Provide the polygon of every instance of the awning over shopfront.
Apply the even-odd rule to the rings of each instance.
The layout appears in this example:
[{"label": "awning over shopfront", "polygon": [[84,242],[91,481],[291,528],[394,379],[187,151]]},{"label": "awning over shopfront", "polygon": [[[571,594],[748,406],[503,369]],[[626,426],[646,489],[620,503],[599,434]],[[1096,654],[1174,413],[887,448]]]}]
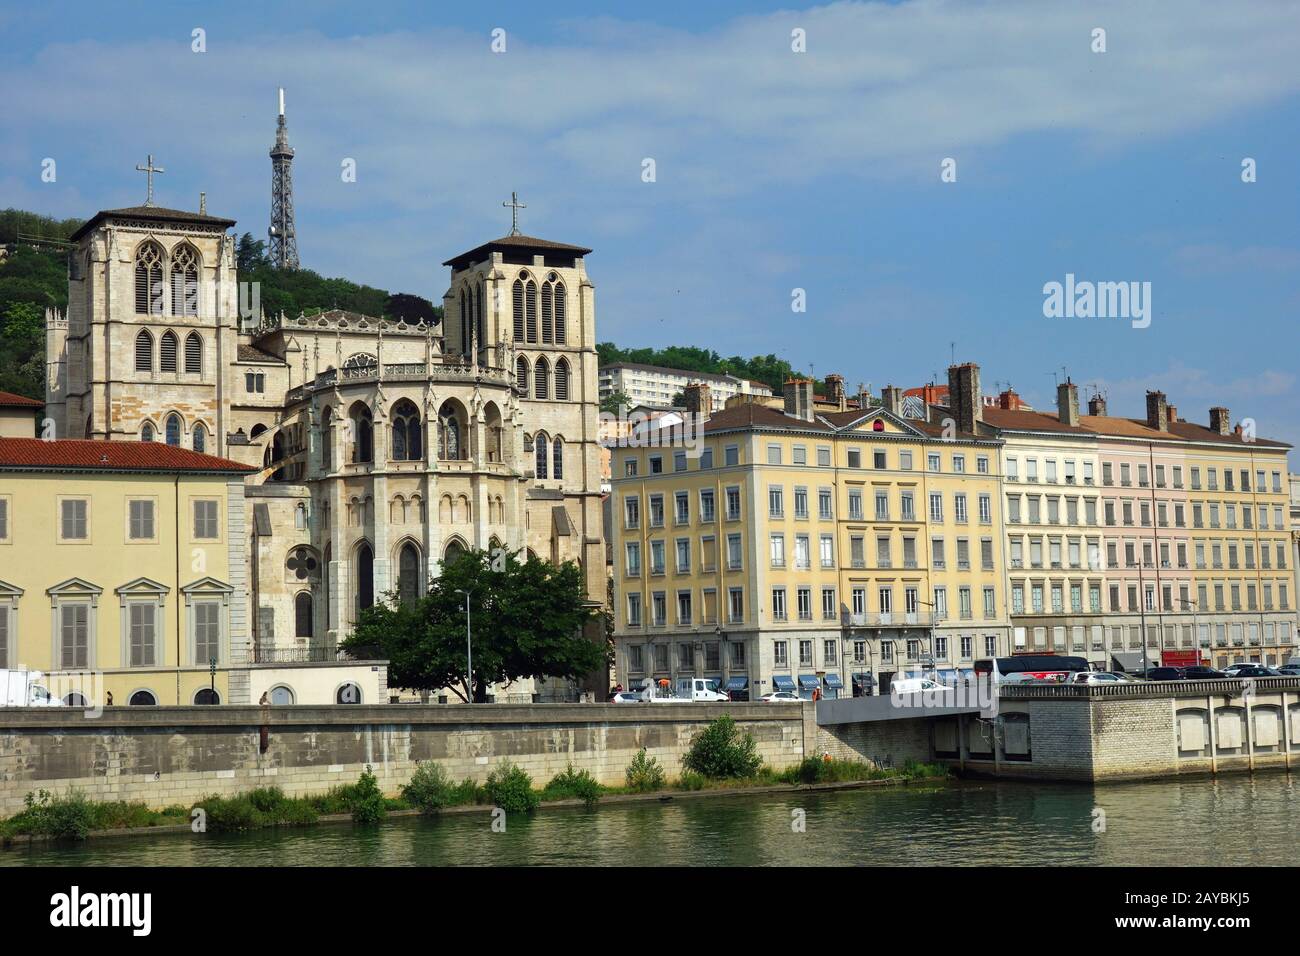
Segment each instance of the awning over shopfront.
[{"label": "awning over shopfront", "polygon": [[838,674],[831,673],[826,675],[825,680],[825,684],[827,688],[839,690],[844,686]]},{"label": "awning over shopfront", "polygon": [[772,677],[774,687],[778,691],[794,692],[795,688],[795,682],[791,676],[778,674]]},{"label": "awning over shopfront", "polygon": [[799,684],[802,689],[810,690],[820,688],[821,682],[817,675],[801,674],[799,677]]},{"label": "awning over shopfront", "polygon": [[[1143,653],[1139,652],[1124,652],[1112,651],[1111,655],[1112,663],[1117,670],[1128,672],[1134,672],[1142,669],[1143,663]],[[1149,664],[1154,662],[1147,660]]]},{"label": "awning over shopfront", "polygon": [[735,691],[742,691],[746,689],[748,685],[748,677],[739,677],[733,676],[728,679],[723,689],[728,692]]}]

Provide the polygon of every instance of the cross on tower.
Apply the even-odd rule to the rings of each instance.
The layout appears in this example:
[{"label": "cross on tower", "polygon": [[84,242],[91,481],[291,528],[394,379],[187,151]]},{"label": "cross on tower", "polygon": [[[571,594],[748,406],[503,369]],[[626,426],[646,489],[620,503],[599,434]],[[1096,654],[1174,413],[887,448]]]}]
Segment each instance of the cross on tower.
[{"label": "cross on tower", "polygon": [[522,208],[526,208],[526,204],[518,202],[517,197],[517,192],[512,191],[512,197],[511,201],[502,203],[503,207],[512,207],[512,229],[510,235],[515,236],[521,235],[517,222],[518,210]]},{"label": "cross on tower", "polygon": [[153,159],[152,154],[148,154],[147,165],[136,165],[135,170],[147,173],[148,189],[148,194],[145,206],[153,206],[153,177],[154,173],[164,173],[165,169],[153,166]]}]

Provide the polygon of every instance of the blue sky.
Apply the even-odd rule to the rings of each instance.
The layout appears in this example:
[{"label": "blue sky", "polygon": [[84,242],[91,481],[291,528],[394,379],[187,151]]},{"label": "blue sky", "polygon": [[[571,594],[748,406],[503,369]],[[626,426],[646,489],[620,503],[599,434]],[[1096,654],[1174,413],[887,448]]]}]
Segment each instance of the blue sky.
[{"label": "blue sky", "polygon": [[[1187,418],[1204,421],[1212,403],[1256,420],[1259,434],[1300,444],[1297,313],[1300,307],[1300,6],[1255,0],[1072,4],[1008,2],[848,3],[798,9],[769,3],[566,4],[564,10],[500,3],[483,13],[424,3],[205,4],[61,3],[0,12],[0,203],[71,217],[144,200],[143,177],[133,170],[149,151],[168,171],[157,180],[159,203],[193,209],[205,189],[210,211],[240,220],[239,230],[265,236],[276,86],[286,86],[302,264],[318,271],[439,299],[447,282],[441,260],[509,230],[503,200],[518,189],[525,233],[591,246],[600,339],[627,345],[697,344],[728,354],[776,353],[819,375],[838,370],[851,383],[918,385],[955,358],[980,362],[987,387],[1008,381],[1037,406],[1049,405],[1059,370],[1108,392],[1113,413],[1141,415],[1143,390],[1161,387]],[[1152,283],[1152,325],[1138,330],[1122,319],[1044,319],[1042,286],[1070,273],[1082,279]],[[940,161],[956,159],[957,182],[940,182]],[[806,289],[807,313],[791,313],[792,289]],[[1257,161],[1257,182],[1241,182],[1242,158]],[[40,181],[41,161],[57,160],[57,182]],[[341,161],[357,160],[357,182],[341,182]],[[506,53],[491,52],[491,30],[506,30]],[[790,51],[794,28],[806,31],[807,53]],[[1106,53],[1090,51],[1095,27],[1106,29]],[[192,52],[192,29],[206,30],[206,53]],[[656,182],[641,181],[645,157],[656,160]]]}]

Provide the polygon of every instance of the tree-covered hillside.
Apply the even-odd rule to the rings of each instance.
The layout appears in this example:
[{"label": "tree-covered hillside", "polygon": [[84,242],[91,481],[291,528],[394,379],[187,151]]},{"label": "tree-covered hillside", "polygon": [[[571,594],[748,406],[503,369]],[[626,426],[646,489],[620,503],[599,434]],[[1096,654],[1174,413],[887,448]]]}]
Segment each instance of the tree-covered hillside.
[{"label": "tree-covered hillside", "polygon": [[746,359],[740,356],[723,358],[716,351],[688,346],[671,346],[663,349],[643,348],[624,349],[610,342],[597,344],[598,363],[602,366],[619,362],[626,362],[661,366],[688,371],[727,374],[764,383],[770,386],[776,394],[780,394],[785,381],[792,377],[808,377],[802,373],[797,373],[788,362],[771,354]]}]

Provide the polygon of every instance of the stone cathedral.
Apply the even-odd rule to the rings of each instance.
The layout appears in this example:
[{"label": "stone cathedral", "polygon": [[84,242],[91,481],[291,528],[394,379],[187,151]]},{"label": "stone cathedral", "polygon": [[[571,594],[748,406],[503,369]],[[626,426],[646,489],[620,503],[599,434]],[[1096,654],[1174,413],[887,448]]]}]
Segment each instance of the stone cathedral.
[{"label": "stone cathedral", "polygon": [[[252,661],[291,662],[329,659],[361,609],[393,593],[404,598],[422,590],[444,557],[466,547],[523,549],[530,559],[580,561],[592,602],[605,603],[593,286],[585,271],[585,248],[512,233],[452,257],[440,326],[334,311],[316,315],[264,316],[236,274],[231,219],[149,205],[97,212],[71,239],[68,311],[47,319],[47,413],[60,437],[164,442],[256,466],[245,487]],[[509,700],[556,689],[506,688]]]}]

